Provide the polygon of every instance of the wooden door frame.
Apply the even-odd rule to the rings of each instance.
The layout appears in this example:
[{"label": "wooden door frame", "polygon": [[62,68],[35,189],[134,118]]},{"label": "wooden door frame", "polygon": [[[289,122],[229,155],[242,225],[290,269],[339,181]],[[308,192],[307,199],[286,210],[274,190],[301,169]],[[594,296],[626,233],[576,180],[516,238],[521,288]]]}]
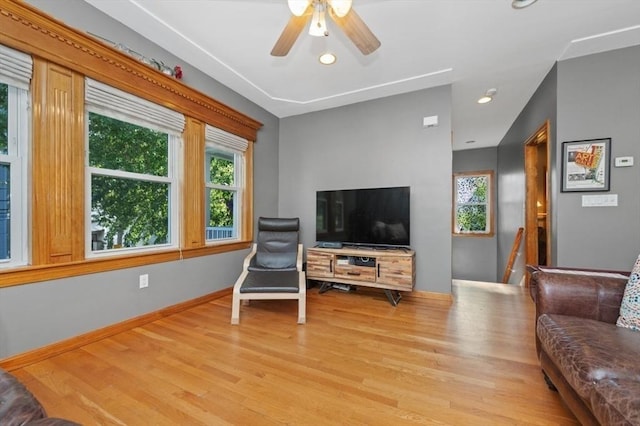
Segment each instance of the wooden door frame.
[{"label": "wooden door frame", "polygon": [[[544,124],[537,129],[536,132],[525,141],[525,183],[526,187],[525,192],[525,264],[538,264],[538,220],[537,197],[539,191],[537,178],[538,168],[538,146],[542,144],[546,144],[546,169],[545,184],[546,212],[545,223],[546,239],[547,243],[546,248],[546,255],[547,263],[551,258],[551,217],[550,213],[551,209],[550,186],[550,148],[551,144],[550,135],[550,123],[547,119]],[[525,283],[528,285],[528,275]]]}]

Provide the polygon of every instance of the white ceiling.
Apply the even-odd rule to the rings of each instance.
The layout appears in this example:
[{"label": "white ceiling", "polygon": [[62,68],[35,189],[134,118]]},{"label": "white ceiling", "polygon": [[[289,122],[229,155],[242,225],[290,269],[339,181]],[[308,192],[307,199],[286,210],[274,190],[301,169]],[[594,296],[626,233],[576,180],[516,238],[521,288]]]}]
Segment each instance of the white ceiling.
[{"label": "white ceiling", "polygon": [[[290,17],[286,0],[84,0],[92,5],[279,117],[286,117],[400,93],[448,84],[452,85],[453,150],[496,146],[556,61],[616,48],[640,44],[640,0],[539,0],[527,9],[516,10],[511,7],[511,0],[354,0],[354,8],[382,43],[380,49],[365,57],[333,23],[329,22],[329,36],[318,38],[302,33],[287,56],[283,58],[270,56],[270,51]],[[327,49],[334,52],[339,60],[332,66],[321,65],[316,58]],[[475,101],[491,87],[498,90],[493,102],[481,106]]]}]

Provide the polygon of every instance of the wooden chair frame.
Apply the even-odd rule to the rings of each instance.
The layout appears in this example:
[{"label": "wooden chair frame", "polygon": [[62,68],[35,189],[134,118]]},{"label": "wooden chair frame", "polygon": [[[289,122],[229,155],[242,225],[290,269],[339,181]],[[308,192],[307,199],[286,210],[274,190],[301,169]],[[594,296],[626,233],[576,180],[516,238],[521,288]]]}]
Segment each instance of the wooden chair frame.
[{"label": "wooden chair frame", "polygon": [[297,324],[304,324],[306,321],[306,275],[302,268],[303,244],[298,244],[296,264],[296,269],[298,273],[298,280],[299,290],[297,293],[289,292],[255,292],[241,293],[240,289],[248,274],[250,273],[248,269],[252,258],[256,255],[257,249],[257,243],[254,243],[251,251],[245,258],[243,264],[243,271],[237,280],[234,285],[233,292],[231,324],[238,325],[240,320],[240,301],[247,305],[250,300],[278,300],[287,299],[298,300],[298,317]]}]

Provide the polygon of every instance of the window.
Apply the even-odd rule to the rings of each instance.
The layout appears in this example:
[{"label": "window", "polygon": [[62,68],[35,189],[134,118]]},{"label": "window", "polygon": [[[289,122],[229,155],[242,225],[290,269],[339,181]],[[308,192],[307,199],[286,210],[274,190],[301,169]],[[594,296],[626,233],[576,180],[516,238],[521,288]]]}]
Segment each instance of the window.
[{"label": "window", "polygon": [[[145,265],[247,249],[253,237],[253,144],[263,123],[149,67],[88,35],[84,35],[16,2],[5,2],[10,14],[0,14],[0,20],[10,23],[0,31],[5,36],[0,43],[0,166],[1,179],[0,288]],[[213,141],[217,150],[225,154],[233,153],[236,198],[233,203],[235,238],[205,242],[205,123],[211,123],[242,138],[220,135]],[[118,238],[106,239],[107,227],[92,221],[92,180],[95,187],[127,183],[153,187],[161,196],[163,206],[146,208],[146,213],[159,211],[162,226],[153,224],[157,218],[143,215],[122,234],[122,248],[118,248]],[[129,127],[128,131],[165,138],[154,145],[153,158],[161,151],[167,167],[161,173],[148,158],[141,165],[122,151],[106,156],[109,161],[118,158],[129,161],[122,164],[100,162],[100,152],[89,153],[89,123],[97,125]],[[133,231],[146,222],[153,223],[136,237]],[[26,53],[2,45],[5,39]],[[23,25],[12,20],[11,14],[21,17]],[[108,195],[120,193],[114,188]],[[39,53],[32,58],[29,51]]]},{"label": "window", "polygon": [[88,80],[87,88],[88,130],[87,170],[89,213],[88,221],[90,233],[87,243],[90,253],[139,249],[163,246],[177,246],[178,213],[177,208],[177,176],[175,164],[176,152],[180,139],[176,129],[180,127],[179,118],[176,128],[158,123],[163,113],[176,114],[161,107],[99,83]]},{"label": "window", "polygon": [[28,138],[28,91],[31,74],[32,64],[29,56],[0,45],[0,267],[9,267],[25,264],[27,260],[27,193],[26,153]]},{"label": "window", "polygon": [[454,197],[453,214],[453,234],[466,235],[489,236],[493,235],[493,213],[492,209],[493,187],[493,171],[458,173],[454,174],[453,183],[453,193]]},{"label": "window", "polygon": [[205,233],[206,241],[210,242],[239,239],[241,226],[242,194],[244,187],[244,152],[248,146],[248,141],[231,134],[207,125],[206,132],[205,157]]}]

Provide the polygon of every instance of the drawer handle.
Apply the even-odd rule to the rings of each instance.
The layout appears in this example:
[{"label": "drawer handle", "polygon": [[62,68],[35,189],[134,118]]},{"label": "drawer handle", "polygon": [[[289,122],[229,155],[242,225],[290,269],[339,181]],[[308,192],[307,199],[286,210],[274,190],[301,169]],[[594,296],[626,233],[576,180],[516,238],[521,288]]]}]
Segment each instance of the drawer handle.
[{"label": "drawer handle", "polygon": [[360,272],[354,271],[349,271],[348,270],[347,275],[356,276],[360,276],[361,274]]}]

